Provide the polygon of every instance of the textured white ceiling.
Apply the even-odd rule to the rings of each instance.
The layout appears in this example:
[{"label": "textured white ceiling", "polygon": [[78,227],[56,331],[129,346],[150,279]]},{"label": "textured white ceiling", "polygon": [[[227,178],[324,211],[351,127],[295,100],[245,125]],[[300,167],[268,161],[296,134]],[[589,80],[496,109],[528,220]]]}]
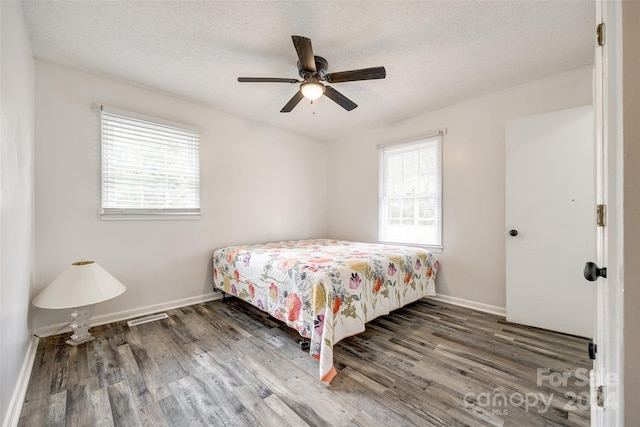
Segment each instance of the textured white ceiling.
[{"label": "textured white ceiling", "polygon": [[[326,140],[336,139],[373,127],[430,111],[471,98],[593,63],[595,3],[591,1],[485,1],[396,1],[374,2],[350,1],[273,1],[269,2],[207,1],[25,1],[24,10],[35,57],[110,76],[169,93],[221,110]],[[360,106],[349,113],[324,96],[312,105],[304,100],[289,114],[278,112],[297,90],[297,85],[281,83],[237,83],[237,76],[298,78],[296,64],[297,58],[290,35],[302,35],[312,39],[314,53],[329,60],[329,72],[380,66],[386,66],[387,78],[383,80],[338,83],[333,86]]]}]

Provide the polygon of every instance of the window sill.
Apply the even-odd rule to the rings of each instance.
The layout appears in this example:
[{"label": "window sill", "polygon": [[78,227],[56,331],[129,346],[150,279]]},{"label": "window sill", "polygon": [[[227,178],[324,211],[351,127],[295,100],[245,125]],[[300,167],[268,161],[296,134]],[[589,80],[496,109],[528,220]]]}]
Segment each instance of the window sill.
[{"label": "window sill", "polygon": [[417,243],[407,243],[395,242],[383,241],[379,241],[379,243],[384,244],[402,246],[407,246],[418,247],[426,249],[433,253],[442,253],[443,251],[443,246],[439,246],[429,245]]},{"label": "window sill", "polygon": [[112,213],[106,214],[104,213],[100,215],[100,219],[104,221],[149,221],[164,220],[162,221],[171,220],[198,220],[202,216],[199,214],[186,214],[182,213],[178,214],[170,214],[166,213],[160,214],[116,214]]}]

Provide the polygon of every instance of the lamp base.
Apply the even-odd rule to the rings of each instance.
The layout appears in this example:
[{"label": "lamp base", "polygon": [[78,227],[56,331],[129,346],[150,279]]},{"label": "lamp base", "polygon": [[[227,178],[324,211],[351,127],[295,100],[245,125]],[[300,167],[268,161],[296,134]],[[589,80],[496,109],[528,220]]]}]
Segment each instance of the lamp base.
[{"label": "lamp base", "polygon": [[70,325],[71,328],[74,333],[66,343],[70,345],[75,346],[96,339],[87,331],[90,327],[89,320],[93,311],[94,305],[89,305],[87,306],[77,307],[71,315],[72,321]]},{"label": "lamp base", "polygon": [[78,346],[79,345],[95,339],[95,337],[91,335],[88,335],[90,336],[80,339],[74,339],[72,338],[66,341],[66,345],[67,344],[74,346]]}]

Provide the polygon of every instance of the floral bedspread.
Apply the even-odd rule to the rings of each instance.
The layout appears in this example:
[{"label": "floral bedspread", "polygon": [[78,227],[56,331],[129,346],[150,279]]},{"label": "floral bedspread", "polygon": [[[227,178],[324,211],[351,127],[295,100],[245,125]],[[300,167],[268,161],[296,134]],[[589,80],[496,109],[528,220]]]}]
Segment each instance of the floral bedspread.
[{"label": "floral bedspread", "polygon": [[439,264],[428,250],[416,247],[361,243],[335,240],[316,239],[312,240],[288,241],[257,245],[228,247],[214,251],[213,262],[214,287],[248,302],[294,328],[303,336],[310,339],[310,354],[319,360],[320,380],[330,382],[337,373],[333,365],[333,345],[344,338],[364,331],[366,322],[427,295],[435,295],[435,278]]}]

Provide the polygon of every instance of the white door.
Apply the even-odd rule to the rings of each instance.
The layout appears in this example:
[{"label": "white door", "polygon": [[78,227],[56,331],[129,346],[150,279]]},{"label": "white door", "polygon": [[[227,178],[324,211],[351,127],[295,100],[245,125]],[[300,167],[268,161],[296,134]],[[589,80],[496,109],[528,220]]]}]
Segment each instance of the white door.
[{"label": "white door", "polygon": [[593,112],[591,105],[508,121],[506,127],[506,290],[506,312],[508,321],[590,338],[594,336],[594,286],[583,278],[584,261],[595,259],[596,252],[595,199],[595,170]]}]

